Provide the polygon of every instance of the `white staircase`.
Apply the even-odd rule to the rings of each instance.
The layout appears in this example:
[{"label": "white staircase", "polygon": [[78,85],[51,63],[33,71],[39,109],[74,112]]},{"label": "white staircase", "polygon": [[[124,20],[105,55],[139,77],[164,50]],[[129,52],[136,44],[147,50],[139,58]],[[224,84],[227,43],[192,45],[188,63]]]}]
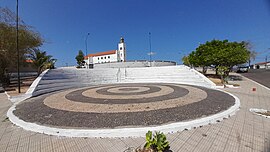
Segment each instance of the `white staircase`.
[{"label": "white staircase", "polygon": [[154,67],[148,68],[150,67],[142,68],[132,68],[126,69],[125,78],[123,82],[128,83],[126,82],[139,83],[147,82],[152,83],[176,83],[194,85],[212,88],[215,87],[215,84],[198,72],[186,66],[180,65],[178,66],[174,66],[158,67]]},{"label": "white staircase", "polygon": [[34,91],[33,96],[70,88],[81,87],[100,84],[125,83],[174,83],[194,85],[212,88],[216,85],[204,76],[195,70],[191,69],[186,66],[180,65],[178,66],[174,66],[152,67],[130,68],[110,68],[86,69],[66,68],[62,68],[50,70],[44,75]]}]

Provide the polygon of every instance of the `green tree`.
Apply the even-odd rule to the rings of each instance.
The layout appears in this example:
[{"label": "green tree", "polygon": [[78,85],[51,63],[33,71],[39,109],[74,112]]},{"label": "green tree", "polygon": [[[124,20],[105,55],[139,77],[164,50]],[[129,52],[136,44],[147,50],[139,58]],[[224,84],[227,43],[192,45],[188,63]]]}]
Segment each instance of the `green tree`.
[{"label": "green tree", "polygon": [[[202,73],[203,72],[205,75],[207,71],[207,67],[211,65],[212,54],[210,49],[205,45],[200,45],[197,49],[196,47],[196,51],[192,51],[183,61],[185,63],[187,60],[191,66],[194,67],[198,67],[198,66],[203,68],[203,69]],[[184,61],[185,59],[186,61]]]},{"label": "green tree", "polygon": [[217,66],[225,66],[229,68],[230,69],[234,66],[240,64],[246,63],[248,61],[250,54],[250,52],[246,49],[244,41],[239,43],[237,42],[228,42],[226,39],[219,48],[217,52],[214,53],[215,55],[213,64]]},{"label": "green tree", "polygon": [[[195,66],[200,66],[204,68],[203,73],[207,73],[206,72],[205,68],[208,66],[214,66],[216,69],[218,75],[222,74],[222,78],[226,79],[226,78],[229,74],[231,68],[236,65],[245,63],[249,60],[250,56],[250,52],[247,47],[247,42],[241,41],[243,42],[230,42],[227,40],[219,41],[221,40],[211,40],[213,41],[208,41],[204,44],[201,44],[197,49],[196,47],[196,51],[191,52],[188,57],[190,63]],[[227,81],[222,81],[225,82]]]},{"label": "green tree", "polygon": [[77,63],[79,67],[83,66],[84,62],[85,64],[84,58],[84,54],[82,50],[79,50],[78,54],[75,58],[77,61]]},{"label": "green tree", "polygon": [[47,55],[46,51],[40,51],[39,49],[35,49],[29,56],[29,59],[33,61],[33,65],[37,68],[37,71],[38,75],[42,73],[45,69],[52,69],[56,67],[54,66],[57,60],[52,58],[52,56],[51,55]]},{"label": "green tree", "polygon": [[220,76],[221,80],[222,85],[223,84],[227,84],[228,83],[227,74],[230,70],[228,67],[224,66],[218,66],[217,69],[217,74]]},{"label": "green tree", "polygon": [[190,66],[189,57],[190,56],[183,56],[182,59],[183,64],[187,66]]},{"label": "green tree", "polygon": [[[17,62],[16,36],[16,26],[15,28],[16,15],[11,11],[7,8],[1,8],[0,6],[0,83],[5,83],[6,77],[7,79],[7,72],[9,68],[16,68]],[[19,57],[20,55],[19,62],[22,63],[25,59],[25,57],[35,49],[41,46],[44,42],[39,33],[36,32],[32,30],[32,28],[24,24],[23,20],[18,20],[20,21],[18,34],[19,42]]]}]

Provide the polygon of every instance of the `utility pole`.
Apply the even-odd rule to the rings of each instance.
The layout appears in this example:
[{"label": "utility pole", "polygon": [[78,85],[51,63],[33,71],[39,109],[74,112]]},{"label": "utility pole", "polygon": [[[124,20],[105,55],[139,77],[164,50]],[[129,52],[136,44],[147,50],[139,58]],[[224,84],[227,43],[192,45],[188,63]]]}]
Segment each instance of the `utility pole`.
[{"label": "utility pole", "polygon": [[18,18],[19,14],[19,10],[18,5],[19,5],[18,0],[16,0],[16,41],[17,57],[17,77],[18,83],[17,81],[18,85],[18,93],[21,93],[20,78],[20,66],[19,59],[20,61],[19,48],[19,38],[18,40],[19,34],[18,36],[19,32],[18,34],[19,28],[19,16]]},{"label": "utility pole", "polygon": [[[268,56],[270,54],[267,52],[266,57],[266,61],[265,68],[267,69]],[[270,51],[270,48],[268,48],[267,51],[269,51]]]},{"label": "utility pole", "polygon": [[265,69],[267,69],[267,61],[268,59],[266,54],[265,63]]}]

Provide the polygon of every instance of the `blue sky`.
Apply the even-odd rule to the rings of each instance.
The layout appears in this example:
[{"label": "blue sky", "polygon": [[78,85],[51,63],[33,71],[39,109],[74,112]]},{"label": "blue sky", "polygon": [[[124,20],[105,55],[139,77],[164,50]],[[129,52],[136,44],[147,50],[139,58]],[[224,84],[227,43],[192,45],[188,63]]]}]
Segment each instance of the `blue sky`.
[{"label": "blue sky", "polygon": [[[80,49],[85,53],[85,40],[87,33],[91,33],[88,39],[88,52],[91,53],[116,49],[121,36],[123,36],[127,44],[127,59],[131,60],[148,59],[147,53],[149,49],[148,33],[151,32],[152,38],[152,51],[156,53],[152,58],[156,60],[170,60],[175,61],[181,64],[180,58],[185,55],[196,49],[199,44],[214,39],[227,39],[231,41],[250,41],[253,46],[253,50],[261,52],[257,57],[256,62],[264,61],[267,54],[270,61],[270,50],[266,51],[270,46],[270,2],[267,0],[205,0],[207,1],[198,0],[106,0],[19,0],[20,16],[27,24],[33,26],[42,36],[47,42],[42,46],[42,50],[46,51],[58,59],[57,66],[70,65],[76,65],[75,57]],[[0,0],[0,6],[9,8],[15,11],[16,0]]]}]

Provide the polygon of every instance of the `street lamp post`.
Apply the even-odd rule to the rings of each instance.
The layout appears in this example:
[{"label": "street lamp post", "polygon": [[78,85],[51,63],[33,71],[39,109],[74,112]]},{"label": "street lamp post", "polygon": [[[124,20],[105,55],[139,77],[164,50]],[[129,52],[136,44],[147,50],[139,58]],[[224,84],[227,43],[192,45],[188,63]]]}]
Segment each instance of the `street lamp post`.
[{"label": "street lamp post", "polygon": [[[85,55],[86,57],[88,52],[87,51],[87,44],[88,36],[91,34],[89,33],[88,32],[85,40],[85,46],[86,48]],[[90,63],[89,62],[88,65],[85,66],[88,67]],[[88,58],[87,60],[89,61]]]},{"label": "street lamp post", "polygon": [[152,54],[151,47],[151,32],[149,32],[149,51],[150,49],[149,55],[150,67],[151,67]]},{"label": "street lamp post", "polygon": [[18,37],[19,37],[18,33],[19,27],[19,22],[18,24],[19,20],[18,13],[19,13],[18,6],[19,5],[18,0],[16,0],[16,41],[17,57],[17,72],[18,88],[18,93],[21,93],[20,78],[20,70],[19,57],[20,59],[19,50],[19,41]]},{"label": "street lamp post", "polygon": [[85,55],[87,56],[87,52],[88,54],[87,49],[87,44],[88,36],[91,34],[89,33],[88,32],[85,40],[86,52],[85,51],[86,54]]}]

